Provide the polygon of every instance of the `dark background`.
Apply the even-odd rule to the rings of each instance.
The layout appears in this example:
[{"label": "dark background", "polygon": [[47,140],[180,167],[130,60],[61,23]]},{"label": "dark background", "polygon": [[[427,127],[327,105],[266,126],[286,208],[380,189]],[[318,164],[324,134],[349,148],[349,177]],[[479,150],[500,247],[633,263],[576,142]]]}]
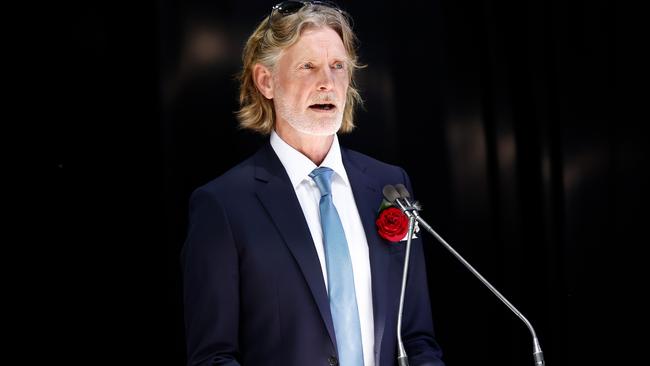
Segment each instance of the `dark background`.
[{"label": "dark background", "polygon": [[[512,302],[534,324],[549,366],[622,363],[634,350],[630,328],[642,328],[632,306],[647,289],[647,283],[627,270],[639,247],[648,242],[644,232],[646,199],[644,114],[632,113],[627,82],[635,79],[636,71],[628,42],[636,33],[630,10],[614,6],[614,1],[466,1],[439,0],[423,2],[340,1],[354,17],[362,61],[369,66],[357,78],[366,107],[357,111],[357,131],[341,138],[343,145],[406,168],[429,223]],[[47,5],[40,20],[44,78],[38,89],[43,101],[32,109],[56,117],[57,123],[44,123],[40,155],[52,180],[42,192],[51,209],[47,227],[66,245],[43,245],[37,260],[41,269],[29,308],[38,315],[22,331],[48,359],[85,363],[182,365],[185,361],[179,258],[187,223],[187,204],[190,192],[253,153],[266,139],[238,129],[234,114],[238,92],[233,76],[239,70],[241,50],[247,37],[275,2],[259,1],[165,1],[142,3],[97,2],[81,5]],[[438,339],[448,365],[532,365],[532,342],[525,326],[431,237],[426,248],[431,298]]]}]

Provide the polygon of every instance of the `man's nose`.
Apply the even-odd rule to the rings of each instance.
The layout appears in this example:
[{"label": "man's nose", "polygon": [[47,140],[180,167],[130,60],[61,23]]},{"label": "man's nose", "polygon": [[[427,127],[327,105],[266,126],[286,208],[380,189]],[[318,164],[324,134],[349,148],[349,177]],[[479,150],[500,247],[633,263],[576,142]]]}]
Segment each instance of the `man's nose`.
[{"label": "man's nose", "polygon": [[334,76],[332,71],[329,67],[325,67],[320,70],[319,74],[318,89],[322,91],[326,90],[330,90],[333,89],[334,83]]}]

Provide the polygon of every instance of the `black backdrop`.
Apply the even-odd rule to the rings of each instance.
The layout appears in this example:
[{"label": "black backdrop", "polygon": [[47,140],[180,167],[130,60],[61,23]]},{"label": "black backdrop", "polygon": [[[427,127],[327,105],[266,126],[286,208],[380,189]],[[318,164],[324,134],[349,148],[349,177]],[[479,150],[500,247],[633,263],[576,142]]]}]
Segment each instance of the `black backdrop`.
[{"label": "black backdrop", "polygon": [[[621,274],[626,268],[621,261],[629,243],[648,242],[641,234],[643,189],[647,187],[642,160],[645,149],[637,115],[629,115],[621,81],[631,68],[622,42],[631,32],[613,2],[520,1],[434,1],[408,3],[364,1],[340,2],[354,16],[362,61],[369,66],[358,75],[365,107],[357,113],[358,130],[341,138],[343,145],[405,168],[412,178],[416,197],[424,204],[424,217],[467,259],[527,316],[537,330],[549,366],[599,364],[629,356],[628,335],[619,326],[634,325],[615,304],[618,298],[629,302],[648,287]],[[43,250],[48,273],[39,288],[50,304],[41,312],[43,348],[49,357],[90,363],[182,365],[185,361],[179,259],[186,228],[187,201],[191,191],[254,152],[265,139],[237,129],[233,113],[237,108],[237,84],[232,78],[239,68],[241,49],[246,37],[274,3],[265,1],[167,1],[122,5],[105,2],[64,8],[53,5],[45,37],[53,79],[44,90],[50,97],[43,108],[62,116],[62,123],[46,127],[46,159],[52,178],[53,227],[69,227],[68,246]],[[526,327],[431,237],[426,252],[434,319],[448,365],[532,365],[532,345]],[[642,286],[629,293],[624,286]],[[60,329],[72,331],[62,339]]]}]

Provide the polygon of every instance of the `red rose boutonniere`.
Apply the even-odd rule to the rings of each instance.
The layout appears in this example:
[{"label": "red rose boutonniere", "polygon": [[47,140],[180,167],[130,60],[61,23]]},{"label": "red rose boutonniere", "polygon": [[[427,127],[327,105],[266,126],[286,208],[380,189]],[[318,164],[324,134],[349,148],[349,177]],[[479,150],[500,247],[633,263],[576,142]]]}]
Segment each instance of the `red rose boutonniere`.
[{"label": "red rose boutonniere", "polygon": [[384,199],[380,207],[378,217],[376,221],[376,225],[380,236],[388,241],[396,243],[405,240],[408,232],[409,220],[405,214],[398,208],[394,206]]}]

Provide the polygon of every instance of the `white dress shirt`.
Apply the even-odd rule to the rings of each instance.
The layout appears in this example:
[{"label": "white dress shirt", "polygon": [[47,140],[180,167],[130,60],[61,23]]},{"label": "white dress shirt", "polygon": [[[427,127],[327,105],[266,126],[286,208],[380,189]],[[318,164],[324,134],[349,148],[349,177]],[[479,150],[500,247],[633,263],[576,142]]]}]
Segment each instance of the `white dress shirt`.
[{"label": "white dress shirt", "polygon": [[[361,330],[364,362],[364,366],[374,366],[374,332],[371,275],[368,245],[362,223],[348,178],[342,160],[338,138],[335,134],[330,150],[320,166],[330,168],[335,172],[332,176],[332,198],[342,223],[348,245],[352,266]],[[319,207],[321,194],[316,184],[308,175],[317,167],[311,160],[282,140],[276,132],[272,131],[270,142],[273,149],[279,158],[288,174],[309,227],[320,262],[326,289],[328,284]]]}]

